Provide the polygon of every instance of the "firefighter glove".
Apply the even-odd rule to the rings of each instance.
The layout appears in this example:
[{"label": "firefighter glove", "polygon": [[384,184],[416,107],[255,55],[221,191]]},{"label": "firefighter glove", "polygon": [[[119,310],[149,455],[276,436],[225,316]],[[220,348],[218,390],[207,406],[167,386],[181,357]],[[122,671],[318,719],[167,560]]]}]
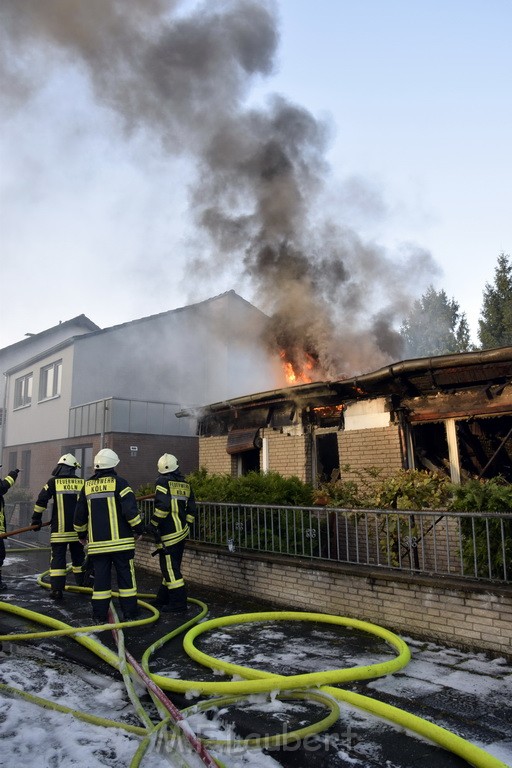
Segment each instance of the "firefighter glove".
[{"label": "firefighter glove", "polygon": [[14,469],[9,472],[10,477],[11,477],[15,482],[17,478],[20,471],[19,469]]},{"label": "firefighter glove", "polygon": [[31,520],[31,525],[36,527],[34,527],[34,531],[38,531],[41,529],[42,525],[42,519],[41,515],[33,515],[32,519]]}]

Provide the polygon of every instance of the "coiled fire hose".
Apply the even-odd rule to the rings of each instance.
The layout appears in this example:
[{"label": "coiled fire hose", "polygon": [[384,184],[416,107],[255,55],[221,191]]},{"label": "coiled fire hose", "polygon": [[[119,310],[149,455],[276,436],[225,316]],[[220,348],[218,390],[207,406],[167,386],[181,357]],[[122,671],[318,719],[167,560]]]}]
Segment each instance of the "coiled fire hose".
[{"label": "coiled fire hose", "polygon": [[[506,764],[475,745],[437,725],[385,703],[333,686],[355,680],[374,678],[397,671],[408,663],[411,654],[403,640],[388,630],[373,624],[349,618],[316,613],[281,611],[243,614],[224,617],[198,623],[207,613],[207,606],[199,600],[188,599],[201,608],[197,616],[161,638],[144,652],[140,666],[147,677],[161,689],[185,693],[192,691],[209,695],[222,694],[221,698],[206,700],[181,711],[180,715],[184,720],[193,713],[242,701],[254,693],[280,692],[282,698],[302,698],[311,699],[326,706],[329,713],[320,722],[283,735],[258,739],[225,742],[213,739],[199,739],[201,745],[223,747],[226,743],[253,746],[279,745],[329,727],[339,718],[339,700],[408,729],[461,757],[476,768],[508,768]],[[209,656],[195,647],[194,640],[203,633],[229,625],[269,620],[276,621],[313,621],[349,627],[378,636],[395,649],[397,656],[390,661],[345,669],[286,676],[268,673],[234,664]],[[98,626],[74,627],[52,618],[8,603],[0,602],[0,609],[53,629],[40,632],[14,633],[0,636],[0,641],[16,641],[63,635],[70,636],[124,675],[126,681],[137,672],[121,645],[121,657],[87,634],[105,629],[121,630],[154,622],[158,619],[158,611],[143,599],[155,596],[139,594],[138,604],[150,612],[148,617],[128,622],[119,622],[113,614],[113,623]],[[186,631],[182,646],[189,656],[209,668],[242,678],[229,681],[210,681],[174,679],[151,673],[149,665],[152,654],[177,635]],[[153,725],[148,717],[139,712],[139,704],[133,703],[144,725],[139,728],[92,716],[36,697],[1,683],[0,690],[55,710],[70,713],[83,720],[108,727],[118,727],[143,737],[130,767],[137,768],[156,733],[172,724],[172,716],[164,716],[160,723]],[[69,586],[65,590],[73,592],[91,592],[89,588]],[[43,580],[47,572],[39,577],[38,584],[47,587]],[[224,765],[216,758],[212,758],[217,766]],[[180,755],[181,765],[186,764]]]}]

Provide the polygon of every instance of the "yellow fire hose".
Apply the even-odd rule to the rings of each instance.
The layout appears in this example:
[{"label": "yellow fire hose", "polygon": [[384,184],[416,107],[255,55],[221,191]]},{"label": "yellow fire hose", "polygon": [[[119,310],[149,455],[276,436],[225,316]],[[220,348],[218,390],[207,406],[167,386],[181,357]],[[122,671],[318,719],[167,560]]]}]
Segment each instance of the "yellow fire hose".
[{"label": "yellow fire hose", "polygon": [[[198,615],[152,644],[143,655],[141,666],[159,688],[185,693],[221,694],[222,698],[206,700],[181,711],[184,717],[199,711],[241,702],[252,694],[274,692],[284,698],[307,698],[323,704],[329,713],[317,723],[306,726],[294,732],[244,741],[201,740],[206,744],[219,745],[270,746],[284,744],[288,740],[302,739],[329,727],[339,718],[339,708],[335,701],[342,701],[405,728],[458,755],[476,768],[508,768],[506,764],[480,748],[439,726],[388,704],[333,686],[356,680],[374,678],[394,672],[404,667],[410,659],[410,652],[404,641],[389,630],[370,623],[349,618],[316,613],[283,611],[252,613],[229,616],[198,623],[206,614],[207,606],[199,600],[188,600],[201,608]],[[377,636],[393,647],[397,654],[393,659],[371,665],[287,676],[267,673],[227,662],[199,651],[194,644],[195,638],[206,632],[230,625],[268,621],[312,621],[348,627]],[[139,595],[138,603],[150,612],[149,617],[129,622],[83,627],[72,627],[58,620],[11,604],[0,602],[0,609],[26,619],[53,628],[49,631],[6,634],[0,637],[0,641],[28,640],[52,636],[69,635],[119,672],[122,665],[120,657],[87,633],[144,625],[156,621],[159,615],[155,608],[140,598],[150,598],[154,595]],[[242,680],[220,681],[182,680],[151,673],[149,667],[151,654],[185,629],[183,648],[191,658],[209,668],[242,678]],[[150,745],[155,733],[169,725],[166,718],[153,727],[136,728],[77,712],[3,685],[0,690],[22,697],[36,704],[71,713],[84,720],[109,727],[122,727],[144,737],[131,763],[131,768],[136,768]],[[91,592],[88,588],[67,586],[65,590],[73,592]],[[37,581],[46,588],[43,573]],[[135,673],[128,664],[125,670]]]}]

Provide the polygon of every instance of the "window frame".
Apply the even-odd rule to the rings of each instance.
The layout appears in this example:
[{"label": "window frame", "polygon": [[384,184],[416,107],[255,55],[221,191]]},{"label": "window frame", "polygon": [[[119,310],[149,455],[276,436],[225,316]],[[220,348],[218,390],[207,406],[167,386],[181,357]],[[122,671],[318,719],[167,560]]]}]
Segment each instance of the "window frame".
[{"label": "window frame", "polygon": [[13,410],[30,406],[32,402],[33,382],[33,371],[15,379],[14,384],[14,401]]},{"label": "window frame", "polygon": [[[60,396],[62,387],[62,358],[40,368],[39,383],[39,402],[43,402]],[[51,387],[51,392],[48,391]]]}]

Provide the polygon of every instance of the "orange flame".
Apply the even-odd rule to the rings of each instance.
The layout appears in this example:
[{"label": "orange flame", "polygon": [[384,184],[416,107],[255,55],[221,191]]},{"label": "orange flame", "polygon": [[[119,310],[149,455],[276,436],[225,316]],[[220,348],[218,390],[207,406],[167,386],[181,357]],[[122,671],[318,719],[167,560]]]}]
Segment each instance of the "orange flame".
[{"label": "orange flame", "polygon": [[312,378],[308,375],[307,371],[312,371],[314,367],[314,359],[305,353],[306,358],[304,362],[302,371],[298,372],[295,370],[293,364],[285,359],[286,353],[283,349],[279,354],[283,362],[284,373],[287,384],[291,386],[293,385],[312,382]]}]

